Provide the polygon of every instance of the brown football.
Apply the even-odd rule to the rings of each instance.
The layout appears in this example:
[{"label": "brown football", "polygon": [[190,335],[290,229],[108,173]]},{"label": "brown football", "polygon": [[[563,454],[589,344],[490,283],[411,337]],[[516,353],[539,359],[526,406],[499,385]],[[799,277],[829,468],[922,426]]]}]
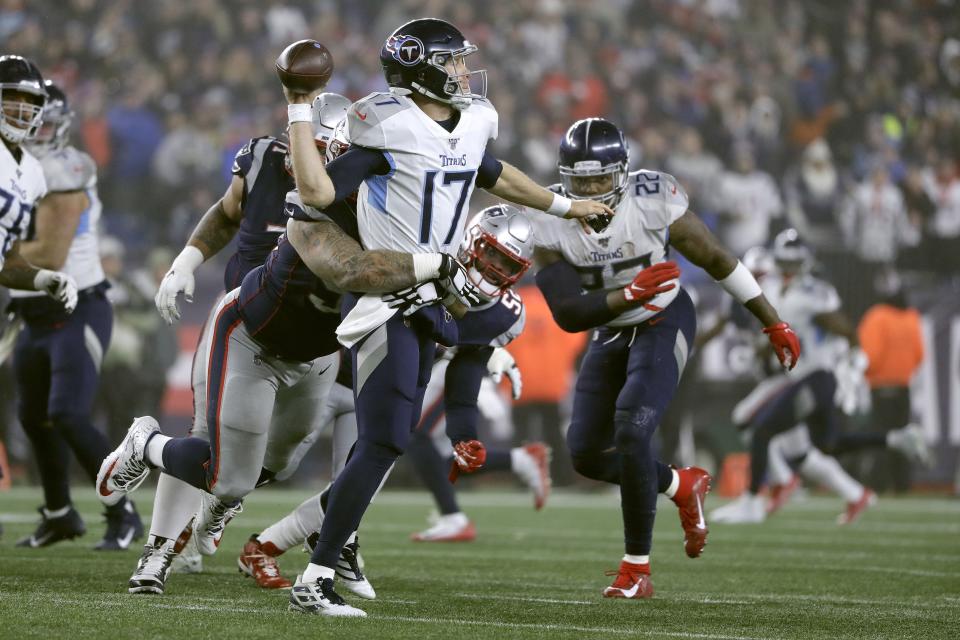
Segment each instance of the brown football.
[{"label": "brown football", "polygon": [[293,43],[286,47],[277,59],[276,64],[277,72],[282,84],[293,92],[308,94],[315,90],[323,88],[331,77],[334,67],[332,55],[324,45],[314,40],[304,39]]}]

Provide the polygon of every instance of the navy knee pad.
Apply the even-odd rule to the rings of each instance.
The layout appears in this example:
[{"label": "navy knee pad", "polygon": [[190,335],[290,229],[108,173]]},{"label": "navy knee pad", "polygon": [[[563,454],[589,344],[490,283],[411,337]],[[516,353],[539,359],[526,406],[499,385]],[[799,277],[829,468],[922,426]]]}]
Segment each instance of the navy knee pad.
[{"label": "navy knee pad", "polygon": [[653,407],[645,406],[639,408],[635,411],[617,410],[614,417],[615,432],[614,438],[618,452],[624,454],[646,453],[650,451],[653,436],[659,421],[659,412]]}]

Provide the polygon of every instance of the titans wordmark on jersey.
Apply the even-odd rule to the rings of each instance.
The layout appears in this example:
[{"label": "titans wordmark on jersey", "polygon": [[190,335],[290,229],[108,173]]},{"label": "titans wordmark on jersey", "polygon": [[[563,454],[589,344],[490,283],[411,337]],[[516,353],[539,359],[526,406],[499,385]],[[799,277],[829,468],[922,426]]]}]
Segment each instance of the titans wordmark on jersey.
[{"label": "titans wordmark on jersey", "polygon": [[[580,274],[582,287],[585,291],[612,290],[627,286],[638,272],[650,266],[667,260],[669,235],[668,227],[687,211],[689,201],[686,193],[673,176],[655,171],[639,170],[629,174],[625,196],[616,207],[613,219],[603,232],[586,234],[577,221],[559,218],[540,212],[532,212],[529,217],[534,226],[534,239],[537,246],[559,252]],[[676,287],[653,298],[648,305],[640,306],[625,312],[609,322],[607,326],[631,326],[647,319],[671,303],[679,291],[679,282]]]},{"label": "titans wordmark on jersey", "polygon": [[351,144],[382,151],[390,165],[389,174],[367,178],[361,186],[358,194],[357,217],[363,246],[368,249],[390,249],[405,252],[444,251],[459,245],[462,238],[476,175],[489,140],[497,138],[498,114],[488,100],[475,100],[469,109],[460,112],[460,119],[453,131],[447,131],[424,113],[409,97],[384,93],[374,93],[352,105],[347,116],[347,131]]},{"label": "titans wordmark on jersey", "polygon": [[7,254],[16,241],[24,238],[30,225],[32,213],[37,202],[48,191],[42,168],[36,158],[21,147],[21,161],[17,161],[5,144],[0,144],[0,269],[2,269]]}]

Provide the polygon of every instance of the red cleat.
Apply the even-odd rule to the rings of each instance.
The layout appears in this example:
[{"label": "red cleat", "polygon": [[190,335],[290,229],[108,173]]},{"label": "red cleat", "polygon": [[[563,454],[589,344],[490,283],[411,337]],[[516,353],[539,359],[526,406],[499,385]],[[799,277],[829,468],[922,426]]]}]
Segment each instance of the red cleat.
[{"label": "red cleat", "polygon": [[411,535],[411,539],[416,542],[473,542],[476,537],[476,529],[474,524],[462,513],[439,516],[431,528]]},{"label": "red cleat", "polygon": [[700,556],[706,544],[708,532],[704,514],[704,503],[706,494],[710,491],[712,477],[704,470],[697,467],[686,467],[681,469],[676,469],[679,476],[679,486],[672,499],[679,509],[679,515],[684,533],[684,547],[688,557],[693,558]]},{"label": "red cleat", "polygon": [[516,461],[514,472],[530,487],[533,493],[535,509],[539,511],[544,507],[550,492],[552,483],[550,472],[551,448],[541,442],[533,442],[522,447],[522,454],[519,458],[513,457]]},{"label": "red cleat", "polygon": [[632,599],[651,598],[655,593],[649,573],[649,564],[637,564],[621,561],[618,572],[609,571],[606,575],[617,575],[612,585],[604,589],[603,596],[609,598],[621,598]]},{"label": "red cleat", "polygon": [[767,516],[771,515],[784,506],[790,499],[799,487],[801,483],[800,477],[795,473],[787,483],[772,486],[770,492],[770,499],[767,506]]},{"label": "red cleat", "polygon": [[837,525],[843,525],[851,524],[868,508],[877,503],[877,497],[875,492],[868,488],[865,488],[861,497],[858,501],[848,503],[845,512],[841,514],[837,517]]},{"label": "red cleat", "polygon": [[238,567],[241,572],[254,579],[258,586],[267,589],[284,589],[292,587],[292,582],[282,576],[275,557],[267,554],[255,534],[246,542],[238,559]]}]

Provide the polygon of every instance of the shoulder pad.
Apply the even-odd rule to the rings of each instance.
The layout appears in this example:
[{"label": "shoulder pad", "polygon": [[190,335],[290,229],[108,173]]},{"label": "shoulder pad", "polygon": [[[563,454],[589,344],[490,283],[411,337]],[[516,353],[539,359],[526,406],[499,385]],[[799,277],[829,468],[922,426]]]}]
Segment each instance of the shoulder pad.
[{"label": "shoulder pad", "polygon": [[274,145],[280,145],[285,151],[286,147],[282,142],[271,136],[265,136],[252,139],[237,151],[231,170],[232,174],[245,178],[249,178],[249,182],[253,182],[263,162],[264,155],[269,148]]},{"label": "shoulder pad", "polygon": [[808,291],[812,299],[816,301],[816,313],[827,313],[841,309],[842,303],[839,294],[834,286],[828,282],[819,278],[809,276],[809,280],[805,284]]},{"label": "shoulder pad", "polygon": [[398,96],[385,92],[375,92],[354,103],[347,112],[347,134],[351,144],[374,149],[384,149],[386,145],[386,136],[383,126],[386,121],[411,107],[411,100],[403,96]]},{"label": "shoulder pad", "polygon": [[491,129],[489,139],[496,139],[498,135],[499,125],[499,116],[493,104],[487,98],[477,98],[472,101],[470,109],[472,110],[476,109],[479,115],[490,122]]},{"label": "shoulder pad", "polygon": [[644,226],[651,229],[659,229],[667,227],[684,214],[689,206],[689,199],[685,190],[672,175],[658,171],[640,170],[629,174],[627,186],[627,196],[634,199],[642,208]]},{"label": "shoulder pad", "polygon": [[298,191],[294,190],[287,192],[285,199],[284,214],[290,218],[303,221],[332,221],[332,219],[322,211],[304,203]]},{"label": "shoulder pad", "polygon": [[40,161],[47,187],[49,193],[81,190],[90,186],[90,181],[96,178],[96,165],[93,159],[87,154],[71,146],[67,147],[45,155]]}]

